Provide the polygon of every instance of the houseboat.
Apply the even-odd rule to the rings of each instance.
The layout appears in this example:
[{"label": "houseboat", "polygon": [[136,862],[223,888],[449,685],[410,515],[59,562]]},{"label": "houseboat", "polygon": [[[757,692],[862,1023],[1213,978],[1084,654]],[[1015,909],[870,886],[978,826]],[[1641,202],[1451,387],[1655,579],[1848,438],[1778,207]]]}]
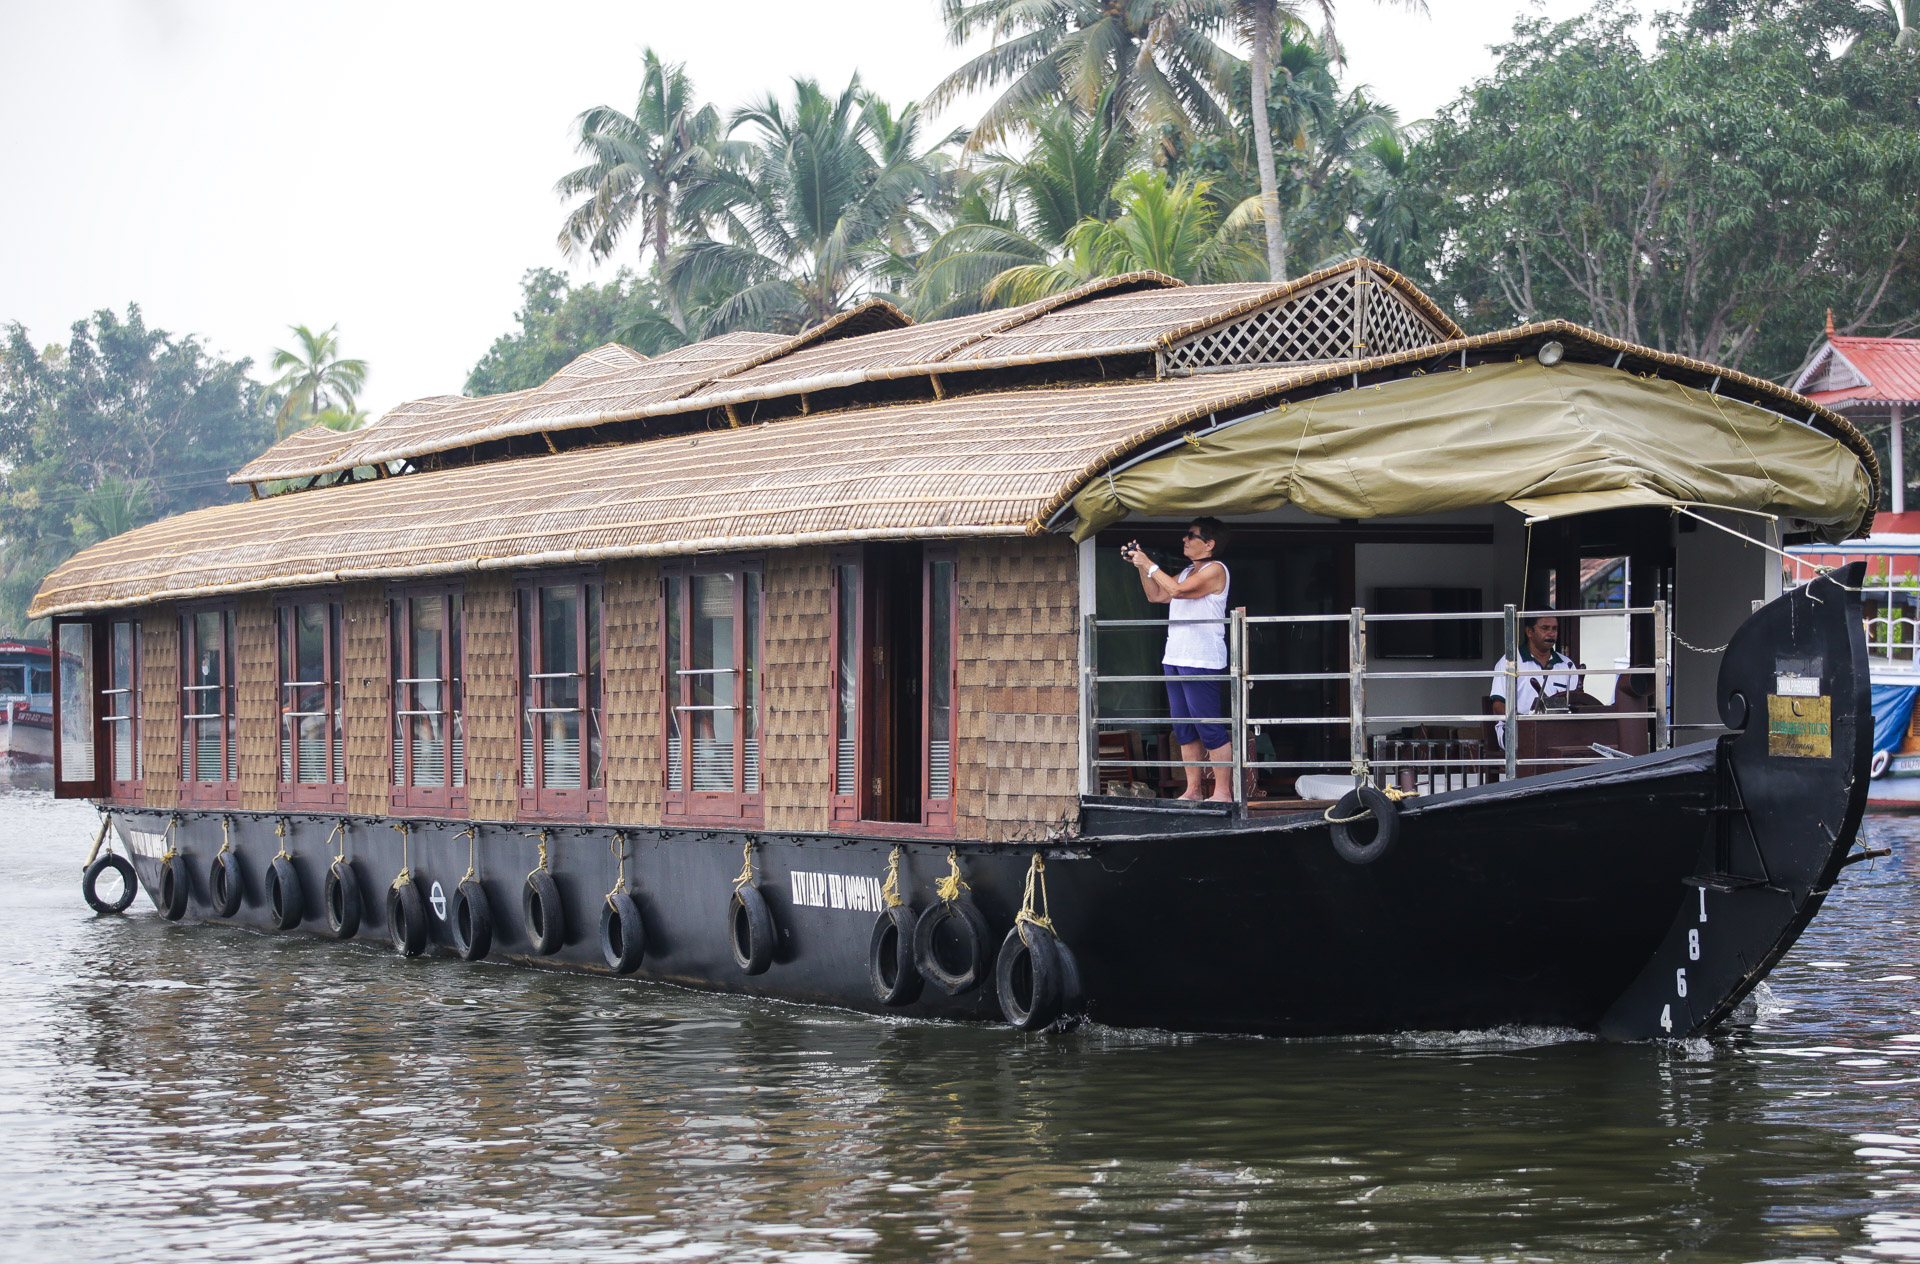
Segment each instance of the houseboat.
[{"label": "houseboat", "polygon": [[[1401,275],[1360,259],[1286,283],[1187,286],[1155,273],[1106,278],[1026,306],[924,324],[877,300],[794,337],[733,332],[651,359],[608,345],[528,391],[412,401],[358,432],[302,431],[232,475],[254,498],[173,517],[88,548],[49,576],[34,601],[59,646],[56,793],[95,800],[106,814],[84,889],[99,909],[124,910],[139,885],[164,915],[932,1019],[1005,1021],[1026,1031],[1074,1023],[1298,1036],[1547,1024],[1623,1039],[1694,1036],[1720,1025],[1788,948],[1853,859],[1872,745],[1858,566],[1782,591],[1780,549],[1855,535],[1877,505],[1878,462],[1844,418],[1774,384],[1553,321],[1470,337]],[[1182,616],[1227,652],[1213,673],[1227,745],[1197,760],[1172,740],[1162,648],[1174,626],[1143,586],[1146,563],[1176,571],[1195,519],[1217,520],[1231,587],[1213,612]],[[1529,656],[1552,618],[1566,662]],[[1196,766],[1210,801],[1175,798]]]},{"label": "houseboat", "polygon": [[53,751],[52,678],[50,651],[46,645],[33,641],[0,640],[0,757],[8,767],[49,766]]}]

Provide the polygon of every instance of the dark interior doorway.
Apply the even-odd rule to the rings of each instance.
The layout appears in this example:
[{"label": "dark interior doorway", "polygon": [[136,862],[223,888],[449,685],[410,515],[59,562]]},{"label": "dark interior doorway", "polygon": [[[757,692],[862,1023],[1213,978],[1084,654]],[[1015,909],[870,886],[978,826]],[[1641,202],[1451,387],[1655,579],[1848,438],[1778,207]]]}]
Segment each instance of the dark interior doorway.
[{"label": "dark interior doorway", "polygon": [[861,786],[862,820],[919,824],[922,819],[923,700],[921,694],[925,601],[923,589],[924,553],[919,544],[869,544],[864,559],[866,589],[863,678],[862,739],[867,753],[865,785]]}]

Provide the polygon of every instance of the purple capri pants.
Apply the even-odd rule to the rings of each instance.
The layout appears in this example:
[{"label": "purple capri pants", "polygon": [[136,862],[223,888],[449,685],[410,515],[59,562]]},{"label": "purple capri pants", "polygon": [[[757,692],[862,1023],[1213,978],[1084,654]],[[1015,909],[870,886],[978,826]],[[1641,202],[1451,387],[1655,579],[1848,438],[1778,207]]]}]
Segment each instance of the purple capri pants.
[{"label": "purple capri pants", "polygon": [[[1189,721],[1196,717],[1220,717],[1225,715],[1224,679],[1170,679],[1166,683],[1175,742],[1184,745],[1200,742],[1207,750],[1216,750],[1229,745],[1230,736],[1227,724],[1208,722],[1195,724]],[[1163,663],[1165,674],[1178,677],[1205,676],[1223,677],[1227,668],[1204,668]]]}]

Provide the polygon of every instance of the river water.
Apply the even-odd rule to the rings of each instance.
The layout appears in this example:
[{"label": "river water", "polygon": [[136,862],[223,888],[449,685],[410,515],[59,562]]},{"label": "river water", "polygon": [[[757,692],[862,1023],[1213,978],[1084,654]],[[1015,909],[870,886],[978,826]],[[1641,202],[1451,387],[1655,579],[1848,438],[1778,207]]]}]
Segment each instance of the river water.
[{"label": "river water", "polygon": [[125,917],[94,918],[76,882],[97,814],[25,786],[0,787],[0,1259],[72,1261],[1016,1260],[1870,1260],[1920,1257],[1920,945],[1915,932],[1920,822],[1875,818],[1869,834],[1896,856],[1848,871],[1821,918],[1777,973],[1750,1028],[1691,1045],[1614,1047],[1553,1032],[1473,1033],[1325,1042],[1183,1037],[1095,1028],[1053,1037],[907,1022],[460,961],[404,960],[371,947],[163,921],[142,896]]}]

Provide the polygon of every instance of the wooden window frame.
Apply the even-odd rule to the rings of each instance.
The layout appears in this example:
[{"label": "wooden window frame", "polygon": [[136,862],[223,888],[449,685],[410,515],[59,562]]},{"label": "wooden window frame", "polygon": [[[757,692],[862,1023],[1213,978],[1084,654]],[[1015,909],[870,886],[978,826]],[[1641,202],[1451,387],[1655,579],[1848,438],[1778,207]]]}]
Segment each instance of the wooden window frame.
[{"label": "wooden window frame", "polygon": [[[960,713],[957,692],[959,633],[958,604],[958,547],[953,545],[931,544],[923,546],[920,562],[921,646],[919,694],[921,715],[920,821],[884,821],[863,818],[860,788],[865,784],[871,763],[863,735],[869,732],[867,675],[868,627],[866,550],[858,545],[838,548],[830,553],[829,669],[832,697],[829,725],[829,821],[833,830],[857,834],[950,837],[955,832]],[[947,662],[949,720],[948,795],[942,799],[933,799],[930,724],[933,634],[933,573],[937,562],[951,565]],[[842,755],[840,728],[843,603],[848,600],[842,571],[852,566],[855,578],[853,631],[856,637],[855,712],[853,723],[853,794],[840,794],[838,778]]]},{"label": "wooden window frame", "polygon": [[[98,686],[107,648],[104,620],[88,618],[53,617],[50,622],[49,643],[52,693],[54,797],[58,799],[76,798],[97,799],[106,797],[108,785],[106,758],[109,754]],[[89,658],[77,693],[88,700],[91,711],[90,735],[92,758],[91,777],[70,780],[66,757],[66,712],[63,649],[63,634],[67,628],[83,628]],[[32,684],[29,664],[28,687]]]},{"label": "wooden window frame", "polygon": [[[277,799],[282,807],[342,807],[346,806],[344,660],[344,593],[336,589],[278,595],[274,608],[275,742]],[[298,780],[298,752],[292,748],[289,727],[291,718],[292,663],[290,637],[295,609],[313,604],[329,607],[323,634],[323,713],[330,740],[337,728],[340,739],[327,741],[328,781],[311,783]]]},{"label": "wooden window frame", "polygon": [[[103,775],[107,782],[108,796],[118,801],[136,803],[144,800],[144,651],[142,622],[138,617],[110,617],[102,620],[105,651],[103,683],[106,687],[99,690],[101,727],[105,740],[105,763]],[[115,629],[122,626],[129,627],[131,639],[130,667],[127,687],[123,689],[113,683],[113,642]],[[121,746],[115,735],[114,724],[125,721],[131,749],[130,779],[122,780],[115,777]],[[117,704],[107,701],[122,694],[127,696]],[[114,714],[117,707],[127,708],[124,714]]]},{"label": "wooden window frame", "polygon": [[[180,801],[183,806],[224,805],[239,802],[237,736],[237,611],[232,602],[198,604],[179,607],[178,691],[181,700]],[[223,771],[229,775],[224,780],[198,780],[192,774],[198,769],[196,727],[206,715],[202,695],[216,687],[191,685],[198,648],[198,618],[204,614],[220,614],[223,624],[225,677],[222,715]]]},{"label": "wooden window frame", "polygon": [[[604,573],[595,568],[519,575],[515,577],[513,659],[516,732],[514,752],[520,779],[518,805],[521,820],[607,822],[607,742],[604,731],[606,703],[606,590]],[[582,707],[581,786],[576,788],[550,788],[542,784],[545,764],[541,727],[531,724],[525,683],[530,673],[522,650],[532,653],[534,663],[540,662],[542,625],[535,610],[529,627],[529,603],[538,603],[540,590],[568,584],[579,585],[582,591],[579,614],[575,621],[576,650],[583,668],[583,692],[589,699],[598,698],[598,707],[587,701]],[[598,784],[594,784],[590,727],[601,726]],[[535,744],[532,761],[535,784],[527,785],[525,741],[531,731]],[[597,590],[590,629],[584,589],[590,586]],[[597,638],[598,656],[590,655],[589,631]]]},{"label": "wooden window frame", "polygon": [[[398,812],[426,812],[456,815],[467,812],[464,770],[466,664],[464,660],[469,640],[465,627],[464,584],[455,582],[390,587],[387,593],[389,624],[387,760],[390,782],[390,807]],[[448,675],[432,679],[444,686],[448,698],[440,713],[449,717],[443,743],[443,784],[436,786],[412,785],[413,751],[400,722],[409,718],[405,694],[413,686],[411,604],[422,598],[439,598],[442,602],[441,653]],[[460,775],[456,784],[454,750],[456,731],[461,743]],[[451,602],[459,598],[458,631]],[[395,767],[395,748],[399,753],[399,767]]]},{"label": "wooden window frame", "polygon": [[[660,753],[663,789],[662,817],[674,823],[737,828],[760,828],[764,825],[765,655],[765,561],[761,555],[667,561],[660,569],[661,667]],[[672,784],[669,752],[674,710],[690,706],[692,684],[679,665],[669,660],[668,646],[677,642],[684,657],[692,652],[693,580],[701,575],[734,573],[734,663],[748,662],[747,574],[756,575],[759,607],[752,622],[752,692],[756,737],[762,744],[758,790],[746,790],[746,724],[737,719],[734,728],[734,791],[692,790],[694,760],[690,742],[683,743],[680,786]],[[669,637],[667,621],[673,607],[667,596],[675,579],[684,585],[678,637]],[[745,682],[740,682],[734,697],[743,695]]]}]

